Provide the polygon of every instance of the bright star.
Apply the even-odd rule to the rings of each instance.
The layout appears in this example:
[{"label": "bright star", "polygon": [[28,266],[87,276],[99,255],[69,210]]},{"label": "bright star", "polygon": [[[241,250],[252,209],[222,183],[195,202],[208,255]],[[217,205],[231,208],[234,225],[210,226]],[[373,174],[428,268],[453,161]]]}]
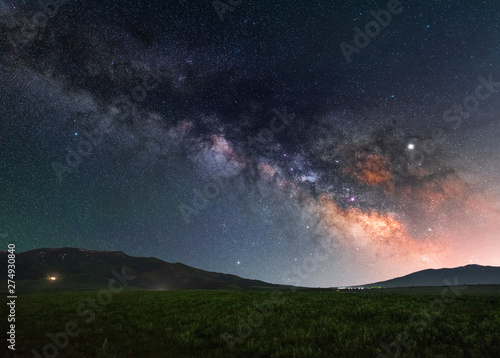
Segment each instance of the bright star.
[{"label": "bright star", "polygon": [[415,145],[413,143],[409,143],[411,144],[408,144],[408,149],[412,150],[415,149]]}]

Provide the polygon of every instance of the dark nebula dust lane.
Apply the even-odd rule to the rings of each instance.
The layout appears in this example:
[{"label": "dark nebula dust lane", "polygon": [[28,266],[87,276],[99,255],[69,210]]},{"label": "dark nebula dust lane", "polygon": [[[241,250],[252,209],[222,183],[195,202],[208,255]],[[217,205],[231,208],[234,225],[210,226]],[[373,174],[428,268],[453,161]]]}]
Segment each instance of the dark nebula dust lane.
[{"label": "dark nebula dust lane", "polygon": [[0,186],[0,242],[15,241],[20,251],[43,247],[75,247],[100,250],[120,250],[132,255],[156,257],[205,269],[273,282],[325,287],[379,281],[422,269],[478,264],[500,266],[500,99],[499,4],[493,1],[470,4],[462,2],[358,1],[347,4],[337,1],[310,4],[297,1],[241,2],[221,8],[210,2],[93,1],[63,0],[56,2],[0,1]]}]

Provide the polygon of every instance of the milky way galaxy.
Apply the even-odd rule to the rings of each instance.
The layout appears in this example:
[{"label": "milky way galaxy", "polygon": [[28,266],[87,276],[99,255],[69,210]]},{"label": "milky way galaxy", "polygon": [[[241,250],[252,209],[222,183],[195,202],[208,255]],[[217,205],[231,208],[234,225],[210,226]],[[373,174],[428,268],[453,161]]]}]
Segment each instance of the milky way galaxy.
[{"label": "milky way galaxy", "polygon": [[58,1],[54,6],[14,0],[0,1],[1,164],[0,236],[3,247],[14,240],[20,252],[41,247],[74,247],[99,250],[119,250],[135,256],[151,256],[204,269],[272,282],[326,287],[374,282],[428,268],[453,267],[474,264],[500,266],[500,99],[499,4],[491,0],[478,4],[396,1],[401,8],[375,37],[345,58],[342,42],[357,47],[356,30],[373,20],[371,12],[388,5],[372,1],[308,3],[295,1],[245,2],[222,14],[211,2]]}]

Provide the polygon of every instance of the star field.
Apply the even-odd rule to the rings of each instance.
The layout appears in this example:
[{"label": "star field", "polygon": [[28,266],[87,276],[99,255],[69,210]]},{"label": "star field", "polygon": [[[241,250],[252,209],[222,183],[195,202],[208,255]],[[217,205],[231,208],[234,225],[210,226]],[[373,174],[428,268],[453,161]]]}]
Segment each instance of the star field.
[{"label": "star field", "polygon": [[[0,0],[0,186],[0,243],[15,242],[19,252],[41,247],[75,247],[98,250],[119,250],[135,256],[154,256],[164,260],[270,282],[329,287],[380,281],[422,269],[478,264],[500,266],[500,99],[499,4],[493,1],[465,2],[411,1],[301,2],[297,1],[225,2],[225,11],[210,1],[104,1],[60,1],[56,11],[39,4]],[[354,48],[348,57],[342,48]],[[383,9],[385,18],[376,22]]]}]

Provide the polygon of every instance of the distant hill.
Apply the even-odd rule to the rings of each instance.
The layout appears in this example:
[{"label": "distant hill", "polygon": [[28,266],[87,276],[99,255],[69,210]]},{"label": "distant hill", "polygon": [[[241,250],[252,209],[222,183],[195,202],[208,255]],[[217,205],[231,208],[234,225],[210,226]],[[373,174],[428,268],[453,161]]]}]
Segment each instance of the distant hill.
[{"label": "distant hill", "polygon": [[[109,280],[113,278],[112,269],[121,274],[123,267],[126,267],[126,274],[136,276],[129,281],[129,286],[144,289],[172,290],[177,289],[260,289],[280,287],[286,286],[275,285],[260,281],[246,279],[233,275],[211,272],[198,269],[179,263],[169,263],[153,257],[132,257],[120,251],[98,251],[73,248],[42,248],[16,254],[16,292],[22,292],[44,290],[89,289],[107,287]],[[1,272],[7,273],[7,252],[3,250],[0,254],[0,268]],[[49,278],[54,276],[55,280]]]},{"label": "distant hill", "polygon": [[[16,292],[47,291],[77,289],[95,289],[107,287],[110,279],[115,278],[111,270],[120,273],[126,267],[126,274],[135,278],[128,280],[129,287],[140,289],[174,290],[183,289],[256,289],[290,288],[290,286],[277,285],[255,280],[246,279],[233,275],[206,271],[179,263],[169,263],[153,257],[132,257],[120,251],[99,251],[74,248],[42,248],[16,254]],[[446,286],[445,279],[452,284],[465,285],[500,285],[500,267],[470,265],[462,267],[445,269],[431,269],[420,271],[402,277],[380,282],[352,287],[381,287],[394,288],[401,287]],[[0,271],[7,273],[7,251],[0,251]],[[0,292],[4,292],[7,286],[1,286]],[[49,278],[54,276],[55,280]]]},{"label": "distant hill", "polygon": [[366,285],[355,286],[358,287],[385,287],[389,288],[398,287],[439,286],[446,286],[448,281],[452,284],[465,285],[500,285],[500,267],[473,265],[468,265],[464,267],[436,269],[429,269],[417,272],[401,277]]}]

